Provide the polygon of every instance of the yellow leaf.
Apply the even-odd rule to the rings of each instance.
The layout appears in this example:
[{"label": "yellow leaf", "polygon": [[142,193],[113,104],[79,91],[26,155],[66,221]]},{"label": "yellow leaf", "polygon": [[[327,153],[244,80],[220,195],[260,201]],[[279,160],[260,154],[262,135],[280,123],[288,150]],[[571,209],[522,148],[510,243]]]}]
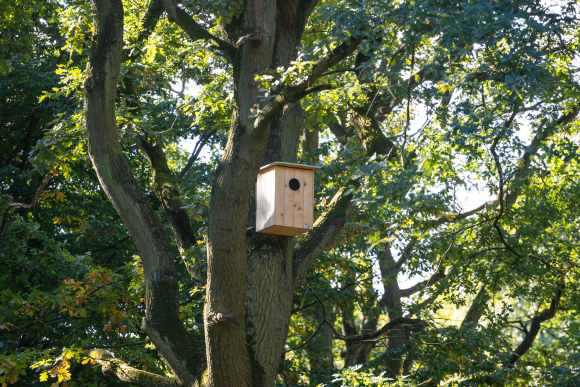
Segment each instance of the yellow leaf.
[{"label": "yellow leaf", "polygon": [[48,373],[45,371],[41,373],[40,377],[40,381],[43,382],[48,380]]}]

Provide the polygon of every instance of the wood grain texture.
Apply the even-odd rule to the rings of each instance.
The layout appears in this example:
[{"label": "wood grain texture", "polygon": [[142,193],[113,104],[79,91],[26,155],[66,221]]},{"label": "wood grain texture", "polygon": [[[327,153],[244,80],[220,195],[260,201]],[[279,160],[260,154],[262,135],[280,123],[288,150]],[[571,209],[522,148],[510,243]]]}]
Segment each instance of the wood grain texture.
[{"label": "wood grain texture", "polygon": [[293,219],[293,224],[295,228],[304,228],[304,213],[303,209],[304,205],[304,192],[303,188],[304,182],[304,175],[305,171],[301,169],[296,169],[294,178],[299,181],[300,185],[299,189],[297,191],[293,191],[294,195],[294,202],[293,206],[294,210]]},{"label": "wood grain texture", "polygon": [[313,193],[314,185],[314,171],[304,171],[304,177],[303,192],[304,198],[303,203],[304,207],[303,216],[304,218],[303,227],[308,226],[307,230],[311,230],[313,226],[313,211],[314,191]]},{"label": "wood grain texture", "polygon": [[264,197],[265,203],[264,224],[264,228],[270,227],[275,224],[275,207],[276,193],[275,180],[276,170],[270,170],[265,174],[264,189]]},{"label": "wood grain texture", "polygon": [[256,231],[262,230],[264,228],[263,215],[262,217],[263,211],[262,212],[263,203],[263,175],[258,173],[256,184]]},{"label": "wood grain texture", "polygon": [[[314,170],[296,169],[276,165],[271,168],[262,170],[258,176],[256,191],[256,231],[266,233],[279,235],[294,236],[310,231],[313,227],[313,206]],[[300,183],[300,188],[294,192],[289,186],[290,179],[297,179]]]},{"label": "wood grain texture", "polygon": [[257,178],[256,193],[256,230],[259,231],[275,224],[275,213],[276,187],[275,170],[270,170],[264,173],[260,173]]},{"label": "wood grain texture", "polygon": [[274,225],[259,231],[261,233],[289,236],[296,236],[306,232],[309,230],[302,228],[298,228],[291,226],[292,227],[278,225]]},{"label": "wood grain texture", "polygon": [[264,166],[260,168],[260,172],[263,172],[269,169],[274,168],[286,168],[284,167],[290,168],[296,170],[296,169],[311,170],[318,170],[322,168],[321,167],[301,164],[294,163],[280,162],[276,162]]},{"label": "wood grain texture", "polygon": [[279,168],[275,168],[275,216],[275,225],[284,225],[284,217],[285,207],[284,198],[285,172],[285,168],[281,168],[277,167]]},{"label": "wood grain texture", "polygon": [[294,227],[294,191],[291,190],[289,186],[289,182],[295,175],[295,169],[285,168],[284,173],[285,173],[284,186],[284,221],[283,225],[289,227]]}]

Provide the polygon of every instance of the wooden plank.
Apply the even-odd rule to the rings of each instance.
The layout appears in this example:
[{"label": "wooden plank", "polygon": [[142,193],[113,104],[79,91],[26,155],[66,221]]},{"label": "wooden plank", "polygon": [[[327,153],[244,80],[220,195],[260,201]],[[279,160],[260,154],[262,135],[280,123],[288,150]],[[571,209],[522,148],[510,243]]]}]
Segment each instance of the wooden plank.
[{"label": "wooden plank", "polygon": [[296,169],[294,178],[299,181],[300,185],[299,189],[297,191],[293,191],[294,193],[294,215],[293,224],[295,228],[304,228],[304,209],[303,211],[304,203],[304,192],[303,188],[304,180],[304,175],[306,171],[300,169]]},{"label": "wooden plank", "polygon": [[314,189],[314,171],[305,171],[304,174],[304,211],[304,222],[303,226],[305,229],[307,225],[310,231],[313,227],[313,223]]},{"label": "wooden plank", "polygon": [[284,219],[283,226],[293,227],[294,223],[294,191],[291,190],[289,186],[289,182],[295,175],[295,169],[286,168],[284,172],[285,177],[284,180]]},{"label": "wooden plank", "polygon": [[276,162],[264,166],[260,168],[261,173],[262,172],[274,167],[288,167],[293,169],[314,170],[318,170],[322,168],[320,167],[314,166],[301,164],[282,162]]},{"label": "wooden plank", "polygon": [[304,233],[309,231],[307,229],[290,227],[275,225],[270,227],[269,227],[258,232],[263,233],[288,236],[296,236]]},{"label": "wooden plank", "polygon": [[275,219],[275,170],[270,170],[265,174],[264,185],[264,195],[266,204],[265,209],[264,224],[264,228],[274,225]]},{"label": "wooden plank", "polygon": [[264,228],[264,222],[262,221],[263,217],[263,213],[262,209],[264,205],[262,195],[262,185],[263,179],[261,174],[258,174],[258,178],[256,181],[256,231],[259,231]]},{"label": "wooden plank", "polygon": [[285,177],[285,168],[276,167],[274,171],[275,173],[275,220],[274,225],[284,225],[284,218],[285,204],[284,199],[285,189],[284,185]]}]

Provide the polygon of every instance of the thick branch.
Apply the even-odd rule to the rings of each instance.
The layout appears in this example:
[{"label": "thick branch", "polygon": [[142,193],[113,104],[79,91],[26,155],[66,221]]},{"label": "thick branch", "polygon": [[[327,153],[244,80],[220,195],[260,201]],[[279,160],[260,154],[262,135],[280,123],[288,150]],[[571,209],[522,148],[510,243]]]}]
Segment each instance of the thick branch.
[{"label": "thick branch", "polygon": [[355,51],[361,43],[361,39],[352,38],[351,40],[343,43],[330,52],[328,55],[322,58],[313,65],[309,75],[302,81],[296,85],[287,87],[283,87],[278,96],[273,99],[260,113],[254,124],[256,136],[261,136],[264,131],[268,128],[270,123],[278,113],[282,111],[287,104],[298,101],[313,92],[328,89],[327,87],[319,86],[313,86],[316,80],[321,77],[324,72],[330,68],[343,60]]},{"label": "thick branch", "polygon": [[346,143],[346,139],[345,139],[350,132],[344,127],[341,124],[330,121],[327,125],[330,130],[335,136],[339,141],[341,144],[345,145]]},{"label": "thick branch", "polygon": [[415,246],[418,240],[417,238],[412,238],[404,249],[398,261],[393,265],[381,271],[381,275],[384,279],[389,274],[393,272],[398,273],[403,264],[411,257],[411,253]]},{"label": "thick branch", "polygon": [[518,361],[531,347],[541,327],[541,324],[546,321],[555,317],[560,300],[563,292],[563,288],[558,288],[551,302],[549,309],[545,309],[532,319],[531,326],[523,341],[516,349],[513,353],[508,363],[508,367],[513,367]]},{"label": "thick branch", "polygon": [[158,198],[162,203],[169,220],[172,230],[175,236],[176,242],[182,256],[186,250],[195,245],[196,241],[195,233],[192,228],[186,211],[182,208],[183,206],[175,176],[169,167],[161,145],[159,141],[154,142],[150,142],[141,137],[139,140],[139,144],[149,162],[152,173],[153,184]]},{"label": "thick branch", "polygon": [[94,33],[84,87],[85,110],[89,149],[89,154],[102,188],[127,227],[143,263],[144,277],[146,288],[146,319],[152,321],[152,325],[158,327],[165,342],[171,343],[172,354],[165,353],[158,347],[160,354],[183,383],[191,385],[196,379],[191,370],[195,370],[198,363],[197,354],[192,346],[190,335],[181,322],[179,316],[179,291],[172,250],[164,228],[132,173],[121,148],[116,121],[116,103],[120,66],[123,56],[123,5],[121,0],[91,0]]},{"label": "thick branch", "polygon": [[427,280],[421,282],[409,288],[405,289],[401,289],[400,292],[401,297],[408,297],[422,290],[426,287],[430,286],[436,283],[440,280],[446,277],[445,273],[440,271],[434,274]]},{"label": "thick branch", "polygon": [[481,318],[483,314],[484,309],[487,302],[490,298],[490,296],[486,288],[485,284],[483,284],[478,292],[462,322],[461,327],[465,327],[469,324],[477,324]]},{"label": "thick branch", "polygon": [[411,325],[407,330],[414,331],[418,331],[424,328],[426,324],[423,320],[401,317],[392,319],[380,329],[372,333],[356,335],[347,336],[340,334],[335,331],[335,339],[346,341],[362,341],[371,340],[375,338],[379,337],[383,335],[398,325],[403,324]]},{"label": "thick branch", "polygon": [[[519,183],[519,186],[505,193],[505,204],[509,206],[515,203],[522,191],[521,186],[525,174],[529,169],[533,157],[539,151],[541,144],[556,132],[556,127],[566,125],[572,122],[578,115],[580,111],[580,105],[577,105],[569,112],[547,126],[547,128],[538,130],[517,164],[522,166],[515,172],[511,180],[515,183]],[[458,214],[444,214],[437,218],[436,225],[447,223],[453,223],[471,216],[489,208],[501,202],[499,195],[496,199],[485,203],[469,211]],[[508,125],[513,121],[514,115],[512,114],[505,124]]]},{"label": "thick branch", "polygon": [[535,156],[540,148],[541,144],[548,138],[556,132],[556,128],[560,126],[564,126],[572,122],[578,115],[580,111],[580,104],[573,107],[571,111],[562,116],[542,130],[542,129],[537,131],[521,159],[521,167],[515,172],[512,180],[517,185],[516,188],[507,192],[505,200],[507,205],[514,204],[521,193],[521,188],[522,180],[530,167],[533,156]]},{"label": "thick branch", "polygon": [[149,387],[180,387],[184,385],[176,378],[170,378],[137,369],[130,366],[121,360],[115,358],[105,350],[101,349],[97,349],[90,351],[89,356],[100,365],[102,366],[103,375],[111,376],[116,375],[120,380],[136,386]]},{"label": "thick branch", "polygon": [[194,20],[186,11],[181,8],[172,0],[161,0],[161,2],[168,15],[168,19],[182,28],[192,41],[200,40],[202,39],[207,41],[212,40],[217,43],[219,48],[227,59],[231,61],[235,55],[237,50],[236,48],[225,41],[211,34],[203,27]]},{"label": "thick branch", "polygon": [[375,118],[375,113],[379,106],[371,102],[361,107],[353,107],[349,116],[350,124],[354,127],[359,138],[368,156],[376,154],[385,156],[389,158],[395,158],[398,152],[394,143],[385,136],[378,122]]},{"label": "thick branch", "polygon": [[352,201],[353,193],[345,193],[349,190],[348,183],[337,192],[324,213],[315,221],[313,230],[306,234],[296,246],[293,255],[293,288],[296,289],[301,285],[305,278],[307,269],[310,265],[334,238],[340,232],[353,208]]},{"label": "thick branch", "polygon": [[212,135],[218,131],[215,129],[213,129],[203,134],[198,142],[195,146],[189,159],[183,170],[179,173],[178,177],[183,177],[193,165],[193,164],[198,158],[201,151],[207,142],[208,142]]},{"label": "thick branch", "polygon": [[[163,7],[160,0],[151,0],[149,5],[141,22],[142,29],[139,33],[135,43],[139,43],[147,39],[152,34],[156,27],[158,21],[164,11]],[[141,51],[137,49],[132,51],[128,56],[128,59],[132,61],[139,57],[141,53]]]}]

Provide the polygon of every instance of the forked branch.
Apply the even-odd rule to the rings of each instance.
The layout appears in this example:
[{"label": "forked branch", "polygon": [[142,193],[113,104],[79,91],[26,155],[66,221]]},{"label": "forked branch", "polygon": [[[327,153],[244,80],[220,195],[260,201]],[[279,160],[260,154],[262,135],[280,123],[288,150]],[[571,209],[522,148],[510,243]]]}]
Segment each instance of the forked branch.
[{"label": "forked branch", "polygon": [[52,175],[52,172],[49,172],[46,176],[38,190],[31,204],[28,204],[16,202],[9,203],[3,212],[2,219],[0,223],[0,236],[4,229],[7,217],[11,209],[17,207],[27,209],[33,209],[36,205],[42,193],[49,181]]},{"label": "forked branch", "polygon": [[508,367],[513,367],[518,361],[531,347],[541,327],[541,324],[555,316],[560,302],[563,291],[563,286],[557,288],[554,297],[552,298],[550,307],[537,314],[532,320],[530,328],[524,338],[524,339],[512,354],[508,362]]},{"label": "forked branch", "polygon": [[183,9],[178,6],[174,0],[161,0],[161,2],[168,15],[168,19],[182,28],[192,41],[203,40],[207,41],[211,40],[217,43],[218,49],[222,52],[224,57],[230,61],[234,57],[237,50],[234,46],[208,32],[205,28],[198,23]]}]

